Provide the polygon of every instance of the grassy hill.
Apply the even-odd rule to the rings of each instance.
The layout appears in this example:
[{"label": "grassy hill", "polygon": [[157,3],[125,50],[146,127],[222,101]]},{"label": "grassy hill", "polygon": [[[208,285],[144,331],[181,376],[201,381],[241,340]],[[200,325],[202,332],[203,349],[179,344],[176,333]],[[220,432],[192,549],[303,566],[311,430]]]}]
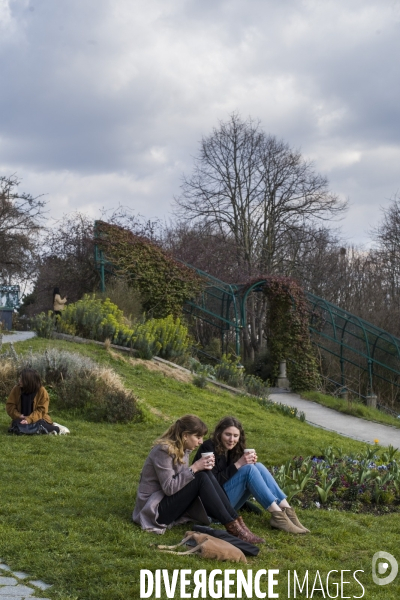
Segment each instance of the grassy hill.
[{"label": "grassy hill", "polygon": [[[249,445],[257,448],[259,460],[268,466],[281,464],[293,456],[320,454],[320,448],[330,445],[340,446],[349,452],[357,451],[364,446],[357,442],[267,410],[251,398],[231,395],[218,389],[198,389],[190,383],[172,378],[164,369],[149,370],[143,362],[117,355],[93,345],[83,346],[66,342],[36,339],[16,345],[17,351],[38,350],[49,346],[81,352],[115,369],[140,399],[145,415],[145,422],[122,425],[89,422],[71,414],[52,411],[53,418],[71,428],[71,436],[42,436],[34,439],[6,435],[9,420],[4,410],[0,414],[0,433],[2,438],[0,505],[0,557],[11,566],[55,585],[46,594],[47,598],[106,600],[139,598],[139,569],[200,569],[237,568],[237,565],[162,554],[150,546],[155,543],[174,544],[183,537],[186,527],[174,528],[161,537],[143,532],[131,522],[140,470],[155,438],[175,419],[188,412],[198,414],[211,428],[222,415],[233,414],[244,422]],[[399,558],[400,513],[378,517],[316,509],[301,512],[301,520],[313,532],[309,536],[295,536],[270,530],[268,514],[244,516],[251,529],[268,540],[257,558],[249,560],[248,569],[279,569],[279,598],[287,598],[287,571],[296,569],[302,580],[307,569],[312,582],[318,569],[324,583],[329,570],[339,570],[331,578],[332,582],[340,582],[340,570],[348,570],[343,579],[354,583],[344,585],[343,597],[361,596],[361,587],[354,582],[351,572],[361,569],[358,578],[366,589],[363,598],[393,600],[400,596],[400,577],[389,586],[378,586],[372,583],[371,562],[374,553],[381,550],[391,553]],[[314,591],[313,598],[323,598],[322,592]],[[308,597],[298,592],[297,598]]]}]

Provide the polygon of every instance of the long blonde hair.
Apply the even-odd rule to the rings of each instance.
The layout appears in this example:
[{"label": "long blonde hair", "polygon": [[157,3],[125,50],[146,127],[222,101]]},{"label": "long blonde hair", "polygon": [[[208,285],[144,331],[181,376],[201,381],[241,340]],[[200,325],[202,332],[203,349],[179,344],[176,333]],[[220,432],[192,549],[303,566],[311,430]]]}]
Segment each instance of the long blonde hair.
[{"label": "long blonde hair", "polygon": [[183,458],[185,453],[184,446],[184,434],[204,436],[207,433],[208,429],[204,422],[201,419],[194,415],[189,414],[183,416],[174,423],[154,442],[154,446],[159,445],[167,446],[168,453],[173,457],[175,463],[179,462],[181,465],[183,462]]}]

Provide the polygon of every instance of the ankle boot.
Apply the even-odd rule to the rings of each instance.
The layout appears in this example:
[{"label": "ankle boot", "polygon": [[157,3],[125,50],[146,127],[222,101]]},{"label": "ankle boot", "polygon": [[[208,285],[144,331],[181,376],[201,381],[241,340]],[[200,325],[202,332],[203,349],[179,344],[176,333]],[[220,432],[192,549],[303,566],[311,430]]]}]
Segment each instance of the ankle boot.
[{"label": "ankle boot", "polygon": [[256,536],[249,530],[246,531],[241,525],[238,518],[224,525],[226,529],[230,534],[235,536],[244,541],[248,542],[252,544],[261,543],[257,540],[261,539]]},{"label": "ankle boot", "polygon": [[271,514],[270,524],[272,528],[274,528],[291,533],[296,534],[304,534],[307,532],[293,524],[287,515],[284,511],[272,511]]},{"label": "ankle boot", "polygon": [[243,519],[240,515],[238,518],[238,520],[239,522],[243,530],[244,530],[254,536],[254,537],[258,540],[252,543],[265,543],[265,539],[259,537],[250,531],[246,524],[245,524]]},{"label": "ankle boot", "polygon": [[306,533],[310,533],[310,530],[303,526],[299,520],[294,509],[291,507],[290,507],[283,508],[284,511],[288,517],[291,522],[296,526],[301,529]]}]

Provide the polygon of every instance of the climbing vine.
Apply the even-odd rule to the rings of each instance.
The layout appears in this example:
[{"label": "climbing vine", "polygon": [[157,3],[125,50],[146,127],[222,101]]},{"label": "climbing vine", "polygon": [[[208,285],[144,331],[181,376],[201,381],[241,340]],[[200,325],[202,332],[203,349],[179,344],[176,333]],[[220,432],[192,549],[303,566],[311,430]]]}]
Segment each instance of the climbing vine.
[{"label": "climbing vine", "polygon": [[[315,354],[311,342],[309,332],[309,316],[306,299],[303,288],[293,279],[281,276],[272,275],[264,277],[259,286],[268,300],[267,329],[268,346],[273,366],[273,378],[278,377],[279,361],[287,360],[287,372],[291,387],[295,391],[315,389],[319,380],[318,368]],[[246,285],[246,290],[257,282],[252,281]]]},{"label": "climbing vine", "polygon": [[171,315],[176,317],[181,314],[183,304],[188,300],[197,295],[201,288],[201,280],[193,270],[180,263],[159,246],[142,236],[135,235],[127,229],[97,220],[96,226],[97,238],[96,243],[104,252],[108,262],[112,264],[115,273],[124,277],[130,286],[140,292],[144,311],[155,318],[162,318]]}]

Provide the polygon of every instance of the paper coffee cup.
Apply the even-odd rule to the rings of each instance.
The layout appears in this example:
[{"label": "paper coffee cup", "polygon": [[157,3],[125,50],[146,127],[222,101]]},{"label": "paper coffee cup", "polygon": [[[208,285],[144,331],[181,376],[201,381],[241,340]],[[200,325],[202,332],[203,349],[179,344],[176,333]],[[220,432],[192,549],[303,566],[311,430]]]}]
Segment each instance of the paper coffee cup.
[{"label": "paper coffee cup", "polygon": [[245,450],[244,448],[244,452],[245,454],[248,453],[255,453],[255,449],[246,448]]},{"label": "paper coffee cup", "polygon": [[207,457],[215,455],[214,454],[214,452],[204,452],[206,453],[201,453],[202,458],[203,457]]}]

